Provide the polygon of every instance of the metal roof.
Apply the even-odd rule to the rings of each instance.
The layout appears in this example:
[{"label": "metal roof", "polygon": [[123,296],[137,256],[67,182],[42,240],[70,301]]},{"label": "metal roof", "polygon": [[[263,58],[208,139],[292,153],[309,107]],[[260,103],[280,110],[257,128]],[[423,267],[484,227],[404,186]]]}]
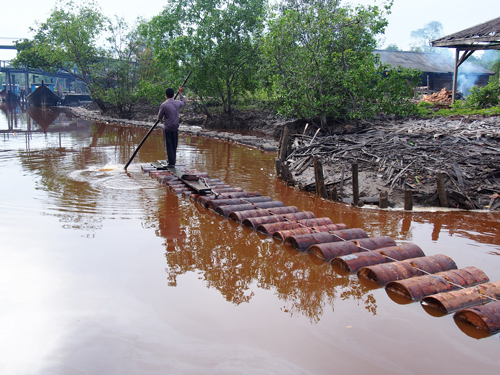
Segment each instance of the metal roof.
[{"label": "metal roof", "polygon": [[448,47],[469,50],[500,49],[500,17],[483,23],[443,37],[430,42],[433,47]]},{"label": "metal roof", "polygon": [[[452,56],[448,54],[426,53],[402,51],[397,51],[375,50],[374,53],[379,54],[382,62],[391,64],[394,67],[401,66],[405,68],[412,68],[421,70],[428,73],[454,73],[454,60]],[[483,75],[484,74],[491,75],[495,74],[493,71],[486,69],[471,62],[465,62],[461,67],[461,71],[473,74]]]}]

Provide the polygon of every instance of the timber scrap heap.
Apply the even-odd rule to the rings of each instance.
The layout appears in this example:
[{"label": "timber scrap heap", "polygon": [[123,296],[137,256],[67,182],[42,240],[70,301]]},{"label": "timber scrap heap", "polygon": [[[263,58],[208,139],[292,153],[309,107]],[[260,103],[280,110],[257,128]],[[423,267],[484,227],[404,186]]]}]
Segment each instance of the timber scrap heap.
[{"label": "timber scrap heap", "polygon": [[467,116],[462,118],[454,118],[419,120],[400,122],[369,123],[364,128],[347,133],[318,137],[305,134],[296,134],[289,137],[287,155],[285,162],[289,170],[288,183],[307,191],[315,191],[315,177],[313,169],[313,157],[317,156],[323,164],[325,183],[328,191],[336,187],[341,198],[346,198],[343,193],[350,192],[349,187],[351,179],[351,164],[357,160],[360,173],[360,190],[363,189],[363,178],[366,185],[375,185],[390,194],[410,190],[416,203],[425,206],[441,206],[436,189],[436,177],[439,172],[443,175],[447,194],[447,201],[444,206],[469,209],[485,209],[494,210],[500,208],[500,117]]}]

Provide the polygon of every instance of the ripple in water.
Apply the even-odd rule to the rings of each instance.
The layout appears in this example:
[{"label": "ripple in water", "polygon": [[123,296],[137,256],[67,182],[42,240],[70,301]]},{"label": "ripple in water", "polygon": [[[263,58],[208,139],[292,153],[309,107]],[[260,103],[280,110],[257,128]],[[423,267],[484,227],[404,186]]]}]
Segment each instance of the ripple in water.
[{"label": "ripple in water", "polygon": [[158,184],[155,180],[145,176],[140,169],[139,165],[130,166],[126,172],[123,164],[109,163],[103,167],[91,166],[84,170],[71,171],[67,176],[75,181],[88,183],[96,188],[101,188],[119,190],[134,190],[158,188]]}]

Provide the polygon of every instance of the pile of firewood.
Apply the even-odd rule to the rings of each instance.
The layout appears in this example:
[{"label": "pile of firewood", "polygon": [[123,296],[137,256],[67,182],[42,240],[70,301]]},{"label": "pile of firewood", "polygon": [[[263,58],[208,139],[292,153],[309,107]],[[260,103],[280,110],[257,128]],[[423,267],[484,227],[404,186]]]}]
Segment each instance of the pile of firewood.
[{"label": "pile of firewood", "polygon": [[452,91],[445,88],[442,89],[442,90],[436,93],[423,96],[422,101],[423,101],[435,104],[451,104],[452,98]]}]

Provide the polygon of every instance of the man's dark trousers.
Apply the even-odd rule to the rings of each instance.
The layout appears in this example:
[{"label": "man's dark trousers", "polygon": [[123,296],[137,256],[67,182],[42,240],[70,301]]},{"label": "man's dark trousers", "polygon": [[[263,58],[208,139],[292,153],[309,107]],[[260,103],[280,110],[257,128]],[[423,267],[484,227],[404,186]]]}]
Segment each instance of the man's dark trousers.
[{"label": "man's dark trousers", "polygon": [[170,132],[164,131],[164,142],[167,155],[168,163],[168,165],[175,165],[176,163],[176,153],[178,142],[178,133],[177,131],[173,132]]}]

